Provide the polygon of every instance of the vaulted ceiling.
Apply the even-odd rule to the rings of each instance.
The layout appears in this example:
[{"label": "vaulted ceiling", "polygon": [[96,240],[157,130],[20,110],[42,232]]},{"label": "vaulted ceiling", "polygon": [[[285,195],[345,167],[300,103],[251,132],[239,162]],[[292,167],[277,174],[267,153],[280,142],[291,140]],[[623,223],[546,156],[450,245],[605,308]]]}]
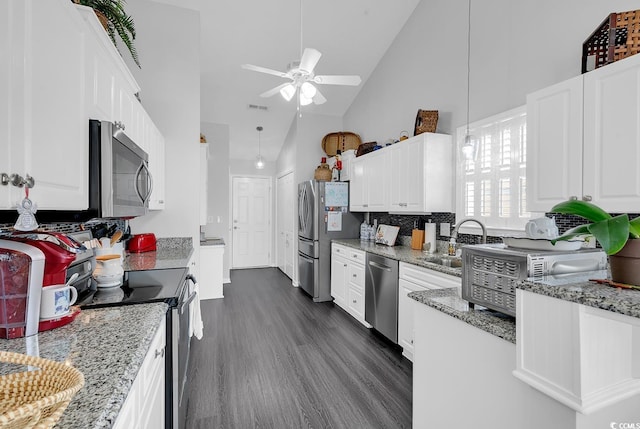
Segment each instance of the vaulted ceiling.
[{"label": "vaulted ceiling", "polygon": [[[200,11],[201,20],[201,121],[229,125],[230,157],[234,159],[254,159],[257,153],[258,125],[265,127],[261,135],[262,155],[269,161],[275,161],[289,129],[296,116],[296,102],[287,102],[278,94],[268,98],[258,97],[265,91],[285,82],[283,78],[241,69],[241,64],[253,64],[285,72],[288,64],[300,59],[301,45],[319,50],[322,56],[315,70],[316,74],[355,74],[361,76],[363,83],[357,87],[323,85],[321,91],[328,101],[322,105],[302,106],[302,113],[342,116],[348,108],[417,5],[420,0],[325,0],[321,1],[299,0],[155,0],[159,2]],[[248,105],[261,106],[258,110]]]}]

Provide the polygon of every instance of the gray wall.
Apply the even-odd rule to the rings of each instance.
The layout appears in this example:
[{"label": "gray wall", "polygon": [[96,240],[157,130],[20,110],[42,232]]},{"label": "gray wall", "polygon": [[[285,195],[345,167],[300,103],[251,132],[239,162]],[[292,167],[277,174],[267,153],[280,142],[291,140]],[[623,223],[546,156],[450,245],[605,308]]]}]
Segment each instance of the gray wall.
[{"label": "gray wall", "polygon": [[[472,4],[471,45],[471,83],[470,122],[525,104],[528,93],[580,74],[582,43],[609,13],[638,9],[637,1],[625,0],[597,1],[593,0],[535,1],[513,0],[473,0]],[[344,116],[345,128],[360,134],[364,141],[383,141],[389,138],[397,138],[402,130],[408,130],[412,135],[417,109],[433,109],[441,111],[438,132],[453,134],[458,126],[466,124],[467,34],[467,1],[422,0]]]},{"label": "gray wall", "polygon": [[[136,45],[143,69],[139,69],[125,54],[124,59],[141,87],[142,103],[165,138],[165,194],[166,208],[131,221],[132,232],[154,232],[160,237],[191,237],[196,245],[199,241],[199,208],[192,192],[185,192],[199,182],[200,88],[200,23],[199,14],[193,11],[146,0],[128,0],[127,11],[134,19],[137,32]],[[195,261],[199,261],[199,246],[195,245]]]}]

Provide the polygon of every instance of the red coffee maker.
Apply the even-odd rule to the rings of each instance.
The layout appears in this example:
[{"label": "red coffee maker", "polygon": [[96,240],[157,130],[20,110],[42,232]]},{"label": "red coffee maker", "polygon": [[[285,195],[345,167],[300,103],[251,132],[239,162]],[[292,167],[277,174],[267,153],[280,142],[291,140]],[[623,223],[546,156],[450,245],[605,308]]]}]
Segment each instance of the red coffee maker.
[{"label": "red coffee maker", "polygon": [[[73,310],[57,319],[39,321],[41,288],[65,283],[67,267],[75,260],[75,253],[85,250],[81,244],[61,233],[52,233],[33,232],[31,233],[14,233],[5,240],[0,240],[0,242],[13,242],[29,246],[25,249],[34,249],[42,254],[44,259],[44,264],[40,277],[36,269],[40,264],[32,264],[32,269],[29,270],[29,279],[21,284],[21,289],[28,289],[23,308],[13,308],[11,313],[14,320],[23,318],[25,327],[23,335],[19,335],[20,331],[12,331],[12,338],[34,334],[32,326],[34,318],[38,320],[38,327],[36,331],[44,331],[68,324],[75,319],[79,311]],[[15,285],[5,276],[4,280],[0,277],[0,287],[14,287]],[[37,254],[37,252],[28,252],[23,248],[22,252],[26,255],[30,253]],[[37,257],[29,255],[32,261],[36,261]],[[0,249],[9,245],[4,246],[0,243]],[[2,331],[0,327],[0,336],[2,336]],[[34,307],[37,300],[37,308]]]}]

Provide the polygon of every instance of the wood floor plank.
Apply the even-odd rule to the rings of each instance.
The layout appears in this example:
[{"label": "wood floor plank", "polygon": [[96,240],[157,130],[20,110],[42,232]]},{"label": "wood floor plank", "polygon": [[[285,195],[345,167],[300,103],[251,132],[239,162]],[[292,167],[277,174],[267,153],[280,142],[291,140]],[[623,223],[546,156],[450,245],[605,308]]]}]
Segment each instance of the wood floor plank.
[{"label": "wood floor plank", "polygon": [[302,291],[291,286],[291,280],[276,268],[231,271],[231,283],[224,286],[224,299],[201,301],[205,337],[200,341],[193,339],[188,379],[189,399],[187,411],[187,429],[218,428],[232,429],[258,428],[308,428],[313,429],[336,428],[410,428],[412,408],[412,367],[410,362],[402,357],[398,348],[364,327],[333,303],[315,303]]}]

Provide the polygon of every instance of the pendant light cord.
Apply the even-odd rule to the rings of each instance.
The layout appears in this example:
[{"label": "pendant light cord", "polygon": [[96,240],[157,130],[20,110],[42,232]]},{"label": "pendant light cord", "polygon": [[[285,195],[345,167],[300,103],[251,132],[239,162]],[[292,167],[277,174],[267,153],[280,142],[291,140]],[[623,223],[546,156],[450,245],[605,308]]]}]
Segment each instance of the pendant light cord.
[{"label": "pendant light cord", "polygon": [[467,47],[467,99],[466,136],[469,137],[469,131],[470,109],[470,55],[471,33],[471,0],[468,0],[468,24]]}]

